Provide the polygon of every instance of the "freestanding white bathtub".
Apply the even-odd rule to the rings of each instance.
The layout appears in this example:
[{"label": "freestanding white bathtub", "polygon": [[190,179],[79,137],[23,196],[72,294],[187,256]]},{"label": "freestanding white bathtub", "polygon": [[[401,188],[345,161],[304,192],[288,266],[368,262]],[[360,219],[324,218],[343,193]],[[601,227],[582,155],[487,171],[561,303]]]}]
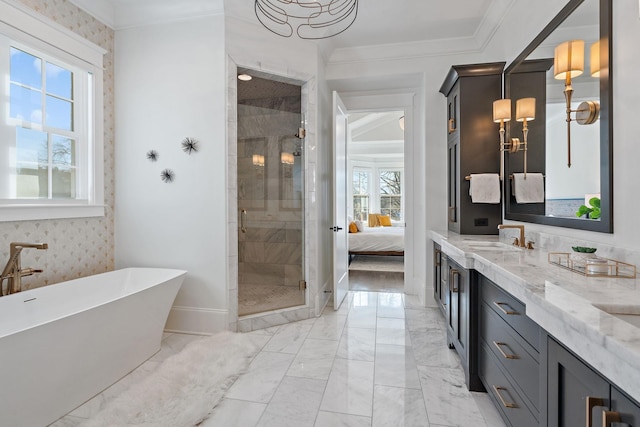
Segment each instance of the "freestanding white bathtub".
[{"label": "freestanding white bathtub", "polygon": [[0,297],[0,426],[45,427],[110,386],[156,353],[160,348],[164,326],[174,300],[187,272],[179,270],[150,268],[127,268]]}]

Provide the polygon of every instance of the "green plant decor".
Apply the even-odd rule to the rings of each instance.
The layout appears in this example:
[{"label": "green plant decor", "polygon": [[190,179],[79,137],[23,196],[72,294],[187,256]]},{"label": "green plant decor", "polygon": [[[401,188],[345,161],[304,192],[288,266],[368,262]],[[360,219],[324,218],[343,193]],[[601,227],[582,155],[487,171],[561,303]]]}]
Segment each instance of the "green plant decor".
[{"label": "green plant decor", "polygon": [[586,218],[591,219],[600,219],[601,215],[601,209],[600,198],[594,197],[589,200],[590,207],[585,205],[581,205],[576,213],[576,217],[581,217],[586,215]]}]

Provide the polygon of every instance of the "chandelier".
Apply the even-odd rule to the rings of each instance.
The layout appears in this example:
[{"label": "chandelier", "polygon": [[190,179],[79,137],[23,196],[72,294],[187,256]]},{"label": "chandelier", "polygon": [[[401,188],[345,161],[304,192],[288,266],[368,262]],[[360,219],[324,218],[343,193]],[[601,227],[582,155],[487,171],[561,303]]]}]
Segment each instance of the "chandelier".
[{"label": "chandelier", "polygon": [[331,37],[341,33],[348,29],[356,19],[359,0],[255,0],[255,15],[265,28],[282,37],[291,37],[294,33],[302,39],[321,39]]}]

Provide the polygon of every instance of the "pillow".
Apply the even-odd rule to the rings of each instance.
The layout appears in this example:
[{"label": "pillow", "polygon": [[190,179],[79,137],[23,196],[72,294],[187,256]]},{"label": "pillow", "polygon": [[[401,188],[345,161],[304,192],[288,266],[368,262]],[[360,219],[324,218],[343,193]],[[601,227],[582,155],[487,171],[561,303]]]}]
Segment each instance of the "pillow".
[{"label": "pillow", "polygon": [[391,219],[389,215],[379,215],[378,217],[379,225],[382,226],[392,226]]},{"label": "pillow", "polygon": [[358,220],[354,222],[356,223],[357,228],[358,232],[363,232],[364,230],[364,225],[362,221]]},{"label": "pillow", "polygon": [[370,213],[368,216],[368,226],[371,227],[376,227],[380,226],[378,218],[379,214],[374,214]]},{"label": "pillow", "polygon": [[349,233],[357,233],[358,231],[358,230],[357,226],[355,222],[351,222],[349,225]]}]

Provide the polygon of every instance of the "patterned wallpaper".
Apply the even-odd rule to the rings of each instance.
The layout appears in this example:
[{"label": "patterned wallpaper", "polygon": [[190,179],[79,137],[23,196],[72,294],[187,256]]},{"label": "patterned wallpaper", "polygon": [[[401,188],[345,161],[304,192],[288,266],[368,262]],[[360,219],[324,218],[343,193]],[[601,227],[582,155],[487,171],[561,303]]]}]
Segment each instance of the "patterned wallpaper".
[{"label": "patterned wallpaper", "polygon": [[49,250],[24,249],[22,257],[22,266],[44,269],[43,273],[23,279],[23,288],[32,288],[111,270],[114,268],[114,78],[113,54],[114,50],[114,31],[66,0],[20,0],[23,4],[107,50],[104,60],[104,124],[105,218],[87,218],[7,222],[0,222],[0,269],[9,257],[9,244],[14,241],[45,242],[49,244]]}]

